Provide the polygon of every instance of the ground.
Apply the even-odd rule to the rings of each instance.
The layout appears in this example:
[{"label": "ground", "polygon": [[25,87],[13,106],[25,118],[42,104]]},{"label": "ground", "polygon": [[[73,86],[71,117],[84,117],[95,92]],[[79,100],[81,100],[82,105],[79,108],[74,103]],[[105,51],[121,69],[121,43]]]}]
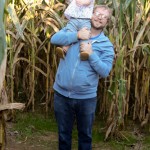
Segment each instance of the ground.
[{"label": "ground", "polygon": [[57,137],[56,133],[50,132],[44,133],[44,135],[33,135],[35,136],[28,138],[30,137],[25,137],[25,139],[21,140],[23,139],[18,139],[19,135],[18,131],[12,131],[11,129],[13,125],[12,123],[7,123],[6,134],[7,139],[6,142],[6,150],[55,150],[55,149],[57,150]]},{"label": "ground", "polygon": [[[9,123],[11,122],[7,123],[6,132],[7,137],[6,150],[56,150],[58,149],[57,144],[58,146],[58,140],[57,133],[53,132],[49,132],[45,133],[42,135],[41,134],[39,135],[37,134],[29,138],[27,136],[26,138],[22,140],[18,139],[19,135],[18,131],[12,131],[13,123]],[[93,150],[111,150],[111,148],[108,148],[107,145],[95,144],[93,146]],[[77,141],[73,141],[73,150],[77,150]]]},{"label": "ground", "polygon": [[[35,134],[32,134],[32,136],[27,136],[23,138],[20,138],[21,133],[13,129],[14,123],[10,122],[7,122],[6,127],[6,133],[7,141],[5,150],[58,150],[58,137],[56,132],[50,132],[50,131],[42,133],[42,134],[35,131]],[[113,142],[108,142],[100,141],[96,143],[93,144],[93,146],[92,150],[150,150],[150,144],[145,145],[144,142],[144,136],[143,134],[139,134],[137,130],[136,133],[136,141],[133,143],[128,144],[126,143],[117,141]],[[73,146],[72,150],[77,150],[77,140],[73,140]],[[33,127],[32,126],[30,127],[34,129],[32,130],[37,130]]]}]

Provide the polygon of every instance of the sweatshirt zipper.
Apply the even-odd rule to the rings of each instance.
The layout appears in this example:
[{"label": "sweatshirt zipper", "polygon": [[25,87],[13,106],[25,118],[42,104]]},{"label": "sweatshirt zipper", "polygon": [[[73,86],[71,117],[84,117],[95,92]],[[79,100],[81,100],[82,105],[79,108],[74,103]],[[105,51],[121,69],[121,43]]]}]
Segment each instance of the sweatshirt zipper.
[{"label": "sweatshirt zipper", "polygon": [[[75,64],[75,67],[74,67],[71,79],[70,88],[71,90],[72,88],[72,83],[76,69],[79,62],[79,60],[78,58]],[[70,97],[71,93],[71,91],[70,89],[68,96]],[[79,58],[80,53],[78,56]]]}]

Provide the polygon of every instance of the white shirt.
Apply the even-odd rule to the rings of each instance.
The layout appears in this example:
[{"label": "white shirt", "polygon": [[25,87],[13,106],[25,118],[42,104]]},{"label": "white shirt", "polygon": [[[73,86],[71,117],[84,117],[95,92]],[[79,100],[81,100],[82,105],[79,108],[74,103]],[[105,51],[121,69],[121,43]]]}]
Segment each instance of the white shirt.
[{"label": "white shirt", "polygon": [[76,18],[85,18],[90,19],[92,16],[94,5],[95,0],[91,0],[91,3],[87,6],[79,6],[76,4],[76,0],[72,0],[72,1],[67,8],[64,13],[67,18],[70,19],[71,17]]}]

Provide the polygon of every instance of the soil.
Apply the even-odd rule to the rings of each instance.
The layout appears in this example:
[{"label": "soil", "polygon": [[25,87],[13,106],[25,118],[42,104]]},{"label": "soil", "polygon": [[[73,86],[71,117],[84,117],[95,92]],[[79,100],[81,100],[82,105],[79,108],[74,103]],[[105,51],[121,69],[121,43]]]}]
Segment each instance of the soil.
[{"label": "soil", "polygon": [[[5,150],[58,150],[58,138],[57,133],[53,132],[48,132],[41,134],[36,134],[31,137],[20,138],[21,136],[17,131],[13,131],[13,123],[9,122],[6,125],[6,143]],[[125,150],[148,150],[150,149],[150,145],[143,145],[141,141],[142,140],[137,140],[137,143],[134,143],[130,148],[130,146],[125,148]],[[114,148],[110,147],[107,142],[105,142],[101,143],[93,144],[93,146],[92,150],[114,150]],[[73,146],[72,150],[77,150],[77,141],[73,141]]]},{"label": "soil", "polygon": [[[41,134],[36,134],[31,137],[26,137],[23,139],[18,137],[20,137],[20,136],[18,132],[12,130],[13,126],[13,123],[8,122],[6,126],[6,146],[5,150],[58,150],[58,137],[56,133],[54,132],[48,132]],[[111,150],[111,148],[108,148],[107,145],[98,144],[94,144],[92,150]],[[73,143],[72,150],[77,150],[77,141],[73,141]]]},{"label": "soil", "polygon": [[12,123],[7,123],[6,132],[6,149],[4,150],[57,150],[58,148],[57,149],[58,141],[57,134],[52,132],[48,132],[41,135],[42,134],[38,135],[35,135],[31,137],[26,137],[22,140],[23,139],[19,139],[20,136],[18,132],[16,131],[12,131],[11,129],[13,125]]}]

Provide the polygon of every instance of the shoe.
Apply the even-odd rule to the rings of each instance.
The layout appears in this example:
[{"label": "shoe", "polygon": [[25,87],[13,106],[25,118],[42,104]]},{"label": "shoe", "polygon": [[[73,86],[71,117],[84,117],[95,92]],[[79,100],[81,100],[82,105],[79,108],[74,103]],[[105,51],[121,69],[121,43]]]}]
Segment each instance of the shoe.
[{"label": "shoe", "polygon": [[84,61],[88,60],[89,56],[89,54],[85,52],[81,52],[80,54],[80,58],[83,62]]},{"label": "shoe", "polygon": [[56,47],[56,53],[60,58],[64,59],[65,57],[63,50],[61,47]]}]

